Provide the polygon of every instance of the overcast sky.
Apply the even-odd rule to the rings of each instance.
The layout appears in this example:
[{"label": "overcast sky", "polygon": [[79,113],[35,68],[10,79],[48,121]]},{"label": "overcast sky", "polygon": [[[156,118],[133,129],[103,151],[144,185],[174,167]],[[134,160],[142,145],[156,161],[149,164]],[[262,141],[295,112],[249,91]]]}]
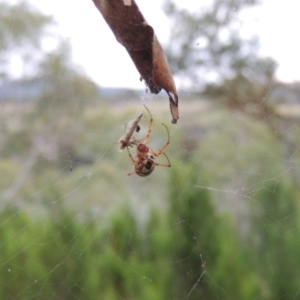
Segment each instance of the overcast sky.
[{"label": "overcast sky", "polygon": [[[111,31],[94,5],[92,0],[75,0],[70,6],[70,1],[56,0],[27,0],[33,5],[43,12],[52,15],[56,21],[57,31],[71,42],[74,62],[80,67],[97,83],[102,86],[128,87],[143,88],[144,84],[139,81],[139,75],[125,50],[115,39]],[[276,75],[279,80],[288,82],[300,80],[300,44],[298,40],[300,24],[300,0],[263,0],[263,4],[244,17],[242,26],[245,30],[258,34],[261,42],[260,54],[273,57],[280,64]],[[147,21],[154,29],[162,45],[167,40],[169,31],[168,20],[161,7],[162,0],[135,0]],[[209,2],[209,0],[177,0],[176,2],[181,6],[193,9],[198,9]]]}]

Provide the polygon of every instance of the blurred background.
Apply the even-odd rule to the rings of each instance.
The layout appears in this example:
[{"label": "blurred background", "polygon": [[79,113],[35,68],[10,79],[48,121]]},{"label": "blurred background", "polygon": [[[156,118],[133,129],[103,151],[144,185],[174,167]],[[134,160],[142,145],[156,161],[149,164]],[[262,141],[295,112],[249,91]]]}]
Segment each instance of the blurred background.
[{"label": "blurred background", "polygon": [[[179,91],[180,120],[177,125],[172,125],[167,96],[163,91],[158,96],[148,94],[125,50],[115,39],[92,1],[78,1],[71,8],[69,2],[22,1],[0,1],[0,266],[0,299],[274,299],[300,299],[299,253],[300,249],[300,171],[299,166],[300,82],[297,34],[297,6],[292,1],[224,0],[189,1],[169,0],[137,3],[161,41]],[[165,123],[170,131],[171,143],[166,152],[172,164],[171,168],[157,167],[149,177],[127,176],[132,170],[132,164],[126,150],[120,153],[115,142],[126,132],[126,125],[142,111],[141,129],[134,137],[142,139],[147,133],[150,118],[142,104],[147,104],[155,122],[148,145],[157,152],[166,143],[167,134],[161,123]],[[165,163],[163,155],[157,162]]]}]

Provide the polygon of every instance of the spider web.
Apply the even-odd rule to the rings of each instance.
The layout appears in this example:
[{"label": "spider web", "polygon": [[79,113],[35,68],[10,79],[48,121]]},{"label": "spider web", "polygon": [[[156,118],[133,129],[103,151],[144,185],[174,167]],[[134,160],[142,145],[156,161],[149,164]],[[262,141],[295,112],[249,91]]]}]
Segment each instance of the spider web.
[{"label": "spider web", "polygon": [[[246,111],[235,110],[182,89],[180,100],[180,119],[177,125],[171,124],[167,95],[150,95],[142,90],[100,89],[100,96],[87,98],[82,97],[91,86],[90,80],[79,84],[72,75],[64,73],[47,76],[44,101],[20,102],[25,96],[21,85],[11,85],[17,92],[17,101],[2,101],[0,106],[1,150],[0,178],[1,190],[0,248],[1,266],[0,294],[3,299],[298,299],[300,292],[298,264],[300,244],[299,178],[299,88],[298,84],[282,86],[275,94],[273,84],[268,87],[269,94],[274,93],[276,112],[263,118],[252,117],[253,108],[249,106]],[[154,121],[148,145],[157,153],[165,144],[168,136],[162,123],[166,124],[170,133],[171,143],[166,152],[172,164],[171,168],[157,167],[150,176],[143,178],[136,175],[126,176],[133,168],[126,150],[120,153],[116,141],[126,133],[126,126],[142,112],[144,116],[139,124],[141,129],[133,135],[138,139],[145,138],[149,127],[149,116],[143,105],[150,109]],[[123,67],[135,75],[137,70],[125,62],[129,59],[125,56]],[[1,96],[8,89],[4,83],[1,87]],[[126,81],[115,79],[116,86],[120,86]],[[59,82],[53,94],[52,81]],[[160,156],[156,161],[166,163],[164,156]],[[130,153],[136,153],[133,146]]]}]

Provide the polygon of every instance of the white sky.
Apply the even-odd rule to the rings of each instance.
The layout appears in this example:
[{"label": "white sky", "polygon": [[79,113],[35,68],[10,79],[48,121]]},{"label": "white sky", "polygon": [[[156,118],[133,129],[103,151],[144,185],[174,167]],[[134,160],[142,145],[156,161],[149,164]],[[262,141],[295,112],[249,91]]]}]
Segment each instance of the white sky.
[{"label": "white sky", "polygon": [[[71,42],[73,53],[73,60],[97,83],[102,86],[128,87],[143,88],[144,84],[139,81],[139,75],[124,48],[115,39],[111,31],[94,5],[92,0],[65,1],[61,0],[27,0],[33,5],[45,13],[53,16],[57,23],[57,31]],[[263,4],[249,14],[243,21],[243,27],[247,31],[259,34],[261,45],[260,54],[273,57],[279,64],[276,76],[279,80],[288,82],[293,81],[300,81],[300,44],[298,40],[300,25],[300,0],[263,0]],[[162,0],[135,0],[147,21],[154,29],[162,45],[167,40],[169,31],[168,20],[161,7]],[[207,3],[210,0],[177,0],[176,2],[182,6],[196,9]]]}]

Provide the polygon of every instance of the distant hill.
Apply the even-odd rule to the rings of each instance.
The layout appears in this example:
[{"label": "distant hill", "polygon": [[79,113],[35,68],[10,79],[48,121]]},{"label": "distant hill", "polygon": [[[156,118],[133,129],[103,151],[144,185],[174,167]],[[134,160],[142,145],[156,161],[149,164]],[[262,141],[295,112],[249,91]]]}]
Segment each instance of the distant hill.
[{"label": "distant hill", "polygon": [[293,83],[286,84],[282,83],[276,83],[276,84],[271,90],[269,95],[272,100],[276,102],[281,102],[296,103],[300,104],[300,82],[295,82]]},{"label": "distant hill", "polygon": [[[7,101],[11,101],[23,103],[34,101],[38,99],[46,88],[49,88],[49,80],[45,78],[37,79],[20,80],[5,82],[0,85],[0,102]],[[113,100],[120,100],[135,99],[140,96],[144,94],[144,90],[138,90],[123,88],[99,87],[99,96]]]},{"label": "distant hill", "polygon": [[[45,88],[49,88],[50,80],[45,78],[40,79],[24,80],[19,80],[7,82],[0,84],[0,102],[5,101],[11,101],[23,103],[34,101],[38,99],[42,94]],[[268,96],[273,101],[278,103],[279,102],[300,103],[300,82],[285,84],[279,82],[270,87],[270,92]],[[145,89],[131,89],[123,88],[103,87],[99,87],[99,97],[107,99],[110,101],[126,101],[143,97],[145,93]],[[180,92],[181,98],[186,98],[189,94],[183,91]],[[158,97],[166,97],[166,93],[161,92]]]},{"label": "distant hill", "polygon": [[41,95],[42,91],[46,84],[46,81],[43,79],[35,80],[37,79],[33,80],[21,80],[5,82],[0,85],[0,101],[28,102],[36,100]]}]

